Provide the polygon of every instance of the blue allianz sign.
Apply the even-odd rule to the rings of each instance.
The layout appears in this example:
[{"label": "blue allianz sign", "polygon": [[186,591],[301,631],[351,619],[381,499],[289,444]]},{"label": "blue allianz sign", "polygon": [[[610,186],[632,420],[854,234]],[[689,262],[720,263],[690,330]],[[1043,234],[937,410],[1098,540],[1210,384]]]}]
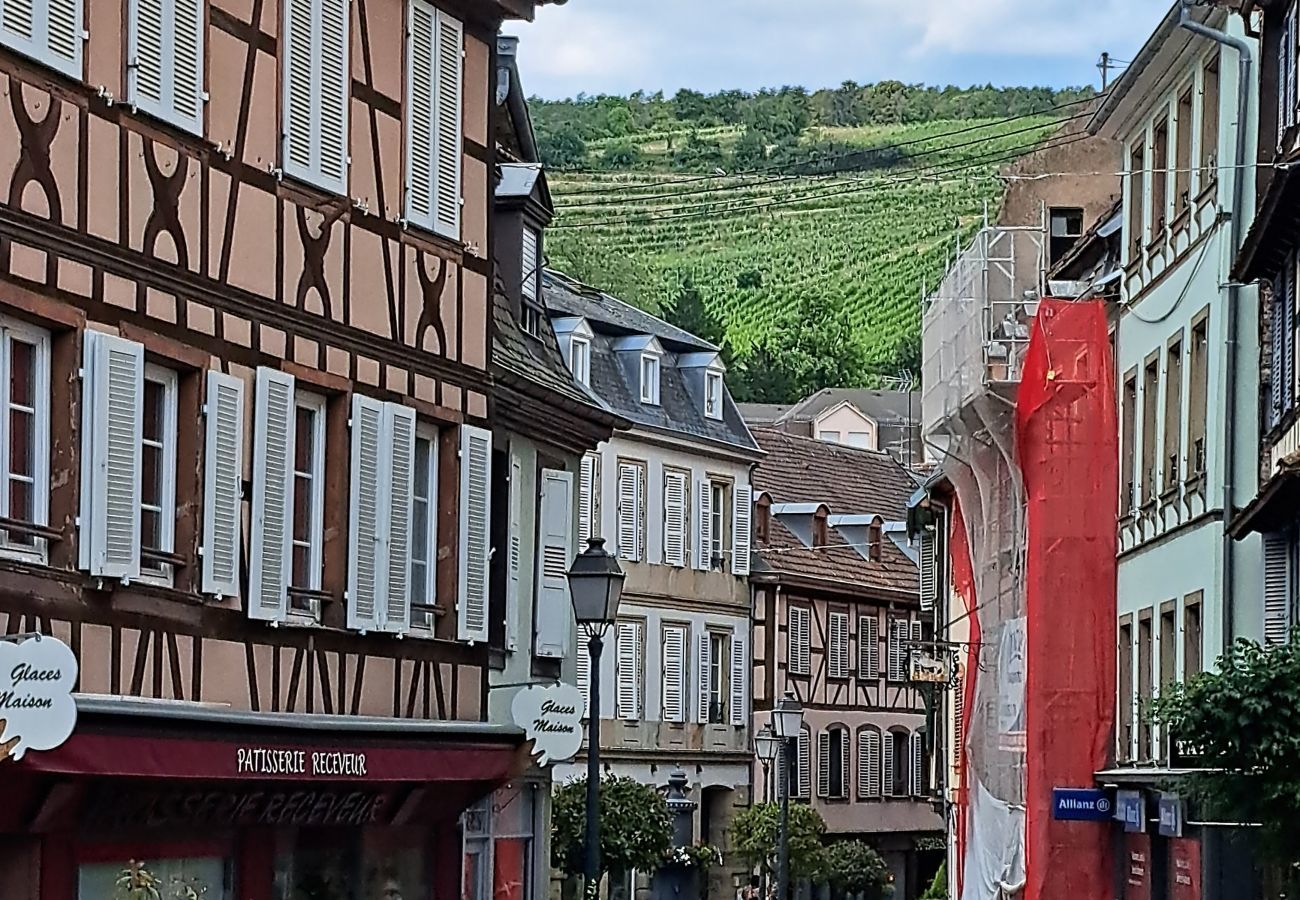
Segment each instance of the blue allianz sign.
[{"label": "blue allianz sign", "polygon": [[1057,820],[1090,821],[1109,821],[1114,811],[1113,803],[1107,792],[1101,789],[1081,788],[1053,788],[1053,818]]}]

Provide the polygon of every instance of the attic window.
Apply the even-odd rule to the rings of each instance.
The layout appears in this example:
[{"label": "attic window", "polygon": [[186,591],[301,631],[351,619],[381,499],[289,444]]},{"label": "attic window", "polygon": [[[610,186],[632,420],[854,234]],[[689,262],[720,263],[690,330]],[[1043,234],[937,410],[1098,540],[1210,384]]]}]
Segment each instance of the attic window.
[{"label": "attic window", "polygon": [[757,540],[765,542],[769,540],[771,515],[770,511],[771,501],[767,494],[762,494],[755,501],[754,529]]},{"label": "attic window", "polygon": [[870,561],[877,562],[881,561],[882,555],[882,527],[878,522],[869,525],[868,532],[868,558]]},{"label": "attic window", "polygon": [[656,406],[660,405],[660,359],[657,354],[643,353],[640,359],[641,386],[640,397],[642,403]]},{"label": "attic window", "polygon": [[539,232],[533,228],[525,226],[522,233],[521,268],[521,324],[524,331],[533,336],[539,337],[541,333],[542,308],[539,299],[538,287],[540,276],[541,263],[540,246],[541,240]]},{"label": "attic window", "polygon": [[827,547],[829,543],[828,516],[825,509],[820,509],[814,515],[812,523],[812,548],[817,549]]},{"label": "attic window", "polygon": [[575,335],[569,338],[569,367],[575,380],[586,386],[590,386],[590,358],[591,348],[590,341],[584,337]]},{"label": "attic window", "polygon": [[723,376],[721,372],[711,369],[706,371],[705,378],[705,414],[708,419],[722,420],[723,399]]}]

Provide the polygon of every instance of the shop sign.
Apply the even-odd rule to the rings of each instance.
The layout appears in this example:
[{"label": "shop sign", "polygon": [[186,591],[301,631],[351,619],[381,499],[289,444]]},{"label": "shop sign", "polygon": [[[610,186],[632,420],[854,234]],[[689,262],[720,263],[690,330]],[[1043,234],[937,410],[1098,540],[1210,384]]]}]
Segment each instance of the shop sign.
[{"label": "shop sign", "polygon": [[950,682],[950,672],[949,659],[942,655],[934,655],[918,650],[911,653],[909,663],[909,680],[914,683],[923,683],[946,684]]},{"label": "shop sign", "polygon": [[365,778],[367,774],[367,758],[365,752],[323,751],[309,751],[301,749],[251,746],[233,748],[237,773],[241,775],[270,776],[303,776],[313,778]]},{"label": "shop sign", "polygon": [[998,717],[999,749],[1022,752],[1025,748],[1025,689],[1026,667],[1026,618],[1018,617],[1007,621],[1003,626],[999,643],[998,672]]},{"label": "shop sign", "polygon": [[1169,841],[1169,893],[1171,900],[1201,900],[1201,867],[1199,842],[1193,839],[1180,838]]},{"label": "shop sign", "polygon": [[533,752],[542,766],[573,758],[580,748],[582,739],[582,716],[584,701],[580,690],[572,685],[559,683],[551,685],[531,685],[517,692],[512,703],[512,718],[516,725],[524,730],[528,738],[533,741]]},{"label": "shop sign", "polygon": [[84,823],[106,830],[205,827],[261,826],[358,826],[381,822],[387,796],[379,791],[323,788],[283,789],[265,788],[233,789],[211,788],[153,789],[138,787],[127,789],[105,786],[92,793],[82,816]]},{"label": "shop sign", "polygon": [[0,641],[0,760],[9,757],[20,760],[27,750],[45,751],[59,747],[72,735],[76,723],[77,710],[72,691],[78,676],[78,661],[70,648],[56,637],[34,636],[20,642]]},{"label": "shop sign", "polygon": [[1166,837],[1182,837],[1183,811],[1182,801],[1179,796],[1170,794],[1162,794],[1158,801],[1159,834]]},{"label": "shop sign", "polygon": [[1116,793],[1115,804],[1115,819],[1123,823],[1126,832],[1145,832],[1145,804],[1143,795],[1141,791],[1127,790],[1121,790]]},{"label": "shop sign", "polygon": [[1053,818],[1057,820],[1090,821],[1109,821],[1112,815],[1114,805],[1105,790],[1084,788],[1053,788]]}]

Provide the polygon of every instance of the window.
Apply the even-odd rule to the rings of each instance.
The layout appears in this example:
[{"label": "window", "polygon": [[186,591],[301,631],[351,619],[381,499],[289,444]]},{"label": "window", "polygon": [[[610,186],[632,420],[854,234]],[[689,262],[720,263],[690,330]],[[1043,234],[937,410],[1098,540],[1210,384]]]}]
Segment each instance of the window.
[{"label": "window", "polygon": [[829,546],[829,536],[828,515],[826,510],[822,508],[813,515],[811,531],[812,548],[825,548]]},{"label": "window", "polygon": [[410,0],[407,34],[407,102],[403,103],[405,118],[406,160],[406,220],[453,240],[460,238],[462,153],[463,29],[461,23],[424,0]]},{"label": "window", "polygon": [[618,530],[618,558],[632,561],[644,560],[645,540],[645,523],[646,471],[644,463],[619,460],[618,466],[617,508]]},{"label": "window", "polygon": [[1278,38],[1277,55],[1278,59],[1277,80],[1278,103],[1277,146],[1282,149],[1286,133],[1296,124],[1297,118],[1297,57],[1297,8],[1293,4],[1286,12]]},{"label": "window", "polygon": [[710,504],[711,525],[710,529],[711,543],[711,565],[714,560],[721,560],[727,547],[730,516],[730,483],[718,480],[710,480],[711,499]]},{"label": "window", "polygon": [[[492,900],[534,900],[535,875],[539,861],[536,857],[538,850],[535,836],[538,822],[536,800],[539,789],[537,783],[517,780],[497,790],[492,796],[493,876]],[[396,896],[390,893],[375,900],[407,900],[418,895],[407,893]]]},{"label": "window", "polygon": [[1054,264],[1064,257],[1078,241],[1083,233],[1083,221],[1084,211],[1079,208],[1052,208],[1049,213],[1050,225],[1049,262]]},{"label": "window", "polygon": [[414,445],[414,466],[411,501],[411,624],[413,629],[427,633],[432,632],[434,621],[432,605],[436,602],[436,578],[438,502],[438,436],[436,427],[421,422],[417,427]]},{"label": "window", "polygon": [[794,796],[800,799],[809,799],[811,795],[812,774],[811,745],[811,732],[808,725],[803,725],[797,740],[796,781]]},{"label": "window", "polygon": [[730,654],[730,634],[710,630],[708,634],[709,648],[708,670],[702,676],[707,678],[708,692],[708,724],[724,724],[726,720],[726,706],[728,695],[726,680],[727,667]]},{"label": "window", "polygon": [[1119,718],[1117,731],[1118,741],[1118,756],[1121,761],[1127,761],[1132,757],[1134,690],[1133,677],[1133,631],[1131,618],[1126,617],[1120,623],[1118,631],[1118,679]]},{"label": "window", "polygon": [[858,641],[858,679],[874,680],[879,678],[880,670],[879,637],[879,621],[876,615],[859,616]]},{"label": "window", "polygon": [[905,682],[908,678],[908,667],[911,650],[908,646],[912,639],[912,623],[902,617],[889,619],[888,666],[887,679],[894,682]]},{"label": "window", "polygon": [[1174,207],[1176,216],[1191,208],[1190,185],[1192,158],[1193,92],[1190,85],[1179,98],[1177,106],[1176,154]]},{"label": "window", "polygon": [[884,763],[883,786],[885,795],[893,797],[907,797],[911,792],[911,780],[912,776],[911,751],[908,730],[900,728],[893,728],[883,734],[883,751]]},{"label": "window", "polygon": [[663,505],[664,515],[663,544],[663,561],[666,566],[683,567],[687,564],[687,535],[689,531],[689,491],[690,477],[689,473],[665,468],[663,477],[664,485]]},{"label": "window", "polygon": [[304,594],[320,591],[322,566],[326,403],[324,397],[300,391],[296,398],[294,414],[295,430],[294,446],[292,527],[291,532],[290,609],[316,617],[320,614],[317,600]]},{"label": "window", "polygon": [[1177,674],[1175,666],[1177,649],[1176,645],[1177,635],[1176,601],[1167,601],[1161,605],[1159,633],[1159,667],[1160,671],[1159,684],[1162,691],[1177,680]]},{"label": "window", "polygon": [[690,632],[686,625],[663,625],[662,636],[662,669],[663,675],[661,701],[663,722],[684,723],[687,717],[687,699],[686,658]]},{"label": "window", "polygon": [[841,435],[840,431],[823,430],[818,433],[819,440],[831,443],[840,443]]},{"label": "window", "polygon": [[538,285],[540,278],[541,259],[540,254],[540,233],[535,229],[526,225],[522,232],[521,286],[522,308],[522,326],[524,331],[533,336],[540,336],[543,313],[538,298]]},{"label": "window", "polygon": [[925,735],[919,731],[913,731],[910,736],[910,794],[916,797],[925,797],[929,789],[929,762],[926,746]]},{"label": "window", "polygon": [[653,354],[643,354],[640,359],[641,384],[640,397],[642,403],[652,405],[660,405],[660,356]]},{"label": "window", "polygon": [[464,858],[462,864],[463,879],[462,900],[493,900],[490,896],[492,863],[491,857],[492,799],[489,795],[465,810],[461,817]]},{"label": "window", "polygon": [[878,522],[873,522],[868,527],[868,558],[870,561],[877,562],[881,561],[883,549],[883,536],[882,525]]},{"label": "window", "polygon": [[1263,533],[1263,633],[1265,644],[1281,645],[1287,642],[1292,628],[1294,596],[1296,591],[1295,566],[1293,558],[1295,531],[1288,529]]},{"label": "window", "polygon": [[1138,626],[1138,670],[1136,674],[1138,701],[1137,713],[1138,721],[1138,739],[1137,758],[1141,760],[1151,759],[1151,723],[1148,715],[1150,703],[1153,696],[1153,631],[1152,610],[1148,609],[1139,613]]},{"label": "window", "polygon": [[1145,148],[1143,139],[1139,138],[1137,142],[1131,147],[1128,170],[1129,174],[1129,190],[1126,206],[1128,213],[1128,245],[1131,251],[1127,260],[1131,263],[1140,260],[1144,243],[1145,223],[1146,190],[1144,181],[1145,175]]},{"label": "window", "polygon": [[172,580],[172,565],[163,559],[174,551],[177,403],[177,372],[150,364],[145,367],[142,417],[141,446],[140,540],[141,552],[141,579],[170,585]]},{"label": "window", "polygon": [[284,173],[334,193],[346,194],[349,145],[349,106],[351,101],[350,38],[350,5],[348,0],[285,0],[282,24],[282,165]]},{"label": "window", "polygon": [[83,27],[82,0],[5,0],[0,6],[0,42],[18,52],[74,78],[82,76]]},{"label": "window", "polygon": [[872,440],[872,434],[869,432],[849,432],[847,438],[847,445],[859,449],[875,449]]},{"label": "window", "polygon": [[1152,241],[1164,239],[1167,222],[1168,192],[1170,162],[1169,151],[1169,123],[1167,113],[1155,126],[1153,132],[1152,189]]},{"label": "window", "polygon": [[1157,490],[1157,405],[1159,386],[1159,357],[1155,355],[1148,358],[1144,369],[1142,407],[1143,412],[1142,429],[1142,501],[1144,505],[1154,500]]},{"label": "window", "polygon": [[849,736],[848,730],[840,725],[833,725],[818,735],[818,796],[827,799],[848,799],[848,770]]},{"label": "window", "polygon": [[808,607],[790,606],[788,612],[787,635],[787,667],[790,674],[809,676],[811,667],[810,653],[811,649],[811,611]]},{"label": "window", "polygon": [[600,518],[600,499],[601,489],[600,484],[601,456],[595,452],[589,452],[584,455],[581,464],[579,487],[579,529],[580,551],[586,549],[587,541],[594,536],[600,536],[602,532]]},{"label": "window", "polygon": [[1165,467],[1163,487],[1166,492],[1176,489],[1179,482],[1179,470],[1182,457],[1181,444],[1182,416],[1182,342],[1181,335],[1169,343],[1166,358],[1164,436],[1164,457]]},{"label": "window", "polygon": [[1198,477],[1206,472],[1206,429],[1208,385],[1208,338],[1209,312],[1207,308],[1192,321],[1189,362],[1188,454],[1187,469],[1189,477]]},{"label": "window", "polygon": [[828,677],[842,679],[849,678],[849,617],[847,612],[830,611],[828,615],[828,635],[827,639],[828,669]]},{"label": "window", "polygon": [[202,134],[204,93],[203,89],[204,33],[206,26],[203,3],[196,0],[131,0],[128,39],[127,100],[144,111],[192,133]]},{"label": "window", "polygon": [[644,622],[623,620],[617,623],[616,640],[616,696],[617,718],[627,721],[636,721],[642,718],[644,671],[644,654],[643,650]]},{"label": "window", "polygon": [[1189,594],[1184,600],[1183,633],[1184,654],[1183,659],[1183,680],[1189,680],[1202,671],[1203,638],[1202,633],[1202,593]]},{"label": "window", "polygon": [[723,374],[712,369],[705,372],[705,414],[707,418],[718,420],[723,418]]},{"label": "window", "polygon": [[858,797],[864,799],[880,798],[882,792],[881,773],[881,732],[873,726],[868,726],[858,731]]},{"label": "window", "polygon": [[569,353],[568,364],[574,379],[584,385],[590,386],[590,361],[591,347],[589,339],[574,335],[569,340]]},{"label": "window", "polygon": [[1134,471],[1135,461],[1135,436],[1137,392],[1137,380],[1136,369],[1125,375],[1122,394],[1121,451],[1121,484],[1120,511],[1122,516],[1128,516],[1132,514],[1136,505]]},{"label": "window", "polygon": [[1202,193],[1217,182],[1218,169],[1220,81],[1219,57],[1217,53],[1205,63],[1202,74],[1201,149],[1200,159],[1201,165],[1201,175],[1200,188]]},{"label": "window", "polygon": [[[49,488],[50,344],[48,333],[17,321],[0,319],[0,454],[0,514],[16,524],[47,525]],[[33,534],[16,528],[0,532],[0,550],[9,555],[44,561],[47,542]]]}]

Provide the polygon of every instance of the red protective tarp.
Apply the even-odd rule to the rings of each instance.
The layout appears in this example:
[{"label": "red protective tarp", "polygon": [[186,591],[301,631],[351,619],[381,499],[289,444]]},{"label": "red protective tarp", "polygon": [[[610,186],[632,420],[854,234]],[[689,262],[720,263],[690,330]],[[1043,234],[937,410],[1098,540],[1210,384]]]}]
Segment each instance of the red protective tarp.
[{"label": "red protective tarp", "polygon": [[[962,660],[963,681],[956,689],[963,692],[963,709],[967,718],[975,707],[975,693],[979,671],[978,650],[980,643],[980,630],[973,569],[966,527],[959,501],[954,497],[951,519],[950,554],[952,584],[954,592],[962,598],[969,624],[969,632]],[[964,882],[965,852],[968,844],[967,831],[969,824],[969,785],[970,773],[964,739],[964,728],[956,755],[959,783],[956,799],[956,839],[958,864],[956,874],[957,895],[961,896]]]},{"label": "red protective tarp", "polygon": [[1072,303],[1043,299],[1035,319],[1016,407],[1016,447],[1027,499],[1026,596],[1026,900],[1103,900],[1113,893],[1109,828],[1095,822],[1054,821],[1051,808],[1052,787],[1091,787],[1095,773],[1108,763],[1114,713],[1117,472],[1117,434],[1112,366],[1104,305],[1098,301]]}]

